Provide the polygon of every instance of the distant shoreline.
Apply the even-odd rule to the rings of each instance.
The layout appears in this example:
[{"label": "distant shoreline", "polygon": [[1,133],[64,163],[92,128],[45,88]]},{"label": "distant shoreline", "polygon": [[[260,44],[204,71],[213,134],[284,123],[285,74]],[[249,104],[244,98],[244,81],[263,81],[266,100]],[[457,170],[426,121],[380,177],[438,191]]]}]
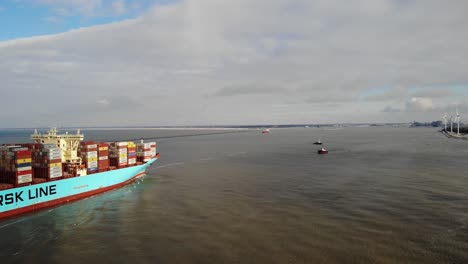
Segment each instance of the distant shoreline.
[{"label": "distant shoreline", "polygon": [[[335,128],[353,127],[386,126],[397,126],[406,127],[410,126],[410,123],[351,123],[335,124],[332,123],[328,124],[269,124],[247,125],[229,125],[185,126],[142,126],[114,127],[110,126],[104,127],[65,127],[55,126],[59,130],[74,130],[78,129],[83,130],[136,130],[134,129],[143,130],[225,130],[230,129],[232,130],[247,129],[282,128]],[[32,130],[36,129],[41,130],[47,130],[54,126],[49,127],[11,128],[0,128],[0,130]]]}]

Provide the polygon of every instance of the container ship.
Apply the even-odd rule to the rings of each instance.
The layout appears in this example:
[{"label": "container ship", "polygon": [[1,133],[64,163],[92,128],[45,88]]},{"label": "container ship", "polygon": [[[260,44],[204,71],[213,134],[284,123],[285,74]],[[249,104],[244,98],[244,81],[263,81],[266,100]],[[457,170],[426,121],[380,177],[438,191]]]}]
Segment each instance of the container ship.
[{"label": "container ship", "polygon": [[131,141],[105,142],[83,141],[84,137],[79,130],[74,134],[58,134],[57,128],[52,128],[46,133],[38,133],[36,129],[30,137],[34,143],[18,144],[6,144],[0,145],[0,219],[14,216],[20,214],[30,212],[87,197],[123,186],[144,175],[147,168],[159,158],[159,154],[156,150],[156,142],[142,142],[136,143]]}]

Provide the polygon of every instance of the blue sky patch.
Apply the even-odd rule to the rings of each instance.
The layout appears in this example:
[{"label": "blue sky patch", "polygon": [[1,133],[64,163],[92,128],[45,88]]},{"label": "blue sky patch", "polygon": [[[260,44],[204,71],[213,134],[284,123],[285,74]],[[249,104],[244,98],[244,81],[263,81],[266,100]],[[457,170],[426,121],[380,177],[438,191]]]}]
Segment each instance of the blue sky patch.
[{"label": "blue sky patch", "polygon": [[92,1],[81,1],[83,2],[65,0],[61,1],[52,1],[12,0],[0,1],[0,23],[2,30],[0,30],[0,41],[44,35],[60,33],[79,28],[110,23],[138,17],[155,5],[167,4],[175,1],[165,0],[114,0]]}]

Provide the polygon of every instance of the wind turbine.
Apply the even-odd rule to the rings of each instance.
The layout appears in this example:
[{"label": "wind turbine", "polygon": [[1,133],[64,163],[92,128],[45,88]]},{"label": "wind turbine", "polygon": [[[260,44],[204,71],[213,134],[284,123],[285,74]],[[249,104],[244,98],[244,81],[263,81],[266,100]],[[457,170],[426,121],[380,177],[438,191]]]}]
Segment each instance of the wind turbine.
[{"label": "wind turbine", "polygon": [[460,116],[458,110],[458,106],[456,110],[457,116],[457,135],[460,135],[459,131],[460,121]]},{"label": "wind turbine", "polygon": [[444,132],[445,131],[446,133],[447,129],[447,114],[445,113],[443,117],[445,128]]},{"label": "wind turbine", "polygon": [[450,117],[451,127],[450,125],[451,129],[451,133],[453,133],[453,115],[451,115]]}]

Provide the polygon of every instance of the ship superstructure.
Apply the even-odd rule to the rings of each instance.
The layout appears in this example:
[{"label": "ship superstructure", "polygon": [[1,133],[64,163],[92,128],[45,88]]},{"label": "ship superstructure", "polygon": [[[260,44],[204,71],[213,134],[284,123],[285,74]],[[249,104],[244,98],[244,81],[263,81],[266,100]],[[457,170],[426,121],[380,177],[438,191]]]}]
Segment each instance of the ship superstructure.
[{"label": "ship superstructure", "polygon": [[37,128],[31,136],[31,139],[40,144],[52,144],[61,149],[61,156],[62,162],[75,163],[81,164],[81,159],[78,155],[78,149],[80,142],[84,139],[84,135],[80,134],[80,130],[78,129],[76,134],[68,134],[68,131],[64,134],[58,134],[56,128],[51,128],[48,132],[43,134],[37,132]]}]

